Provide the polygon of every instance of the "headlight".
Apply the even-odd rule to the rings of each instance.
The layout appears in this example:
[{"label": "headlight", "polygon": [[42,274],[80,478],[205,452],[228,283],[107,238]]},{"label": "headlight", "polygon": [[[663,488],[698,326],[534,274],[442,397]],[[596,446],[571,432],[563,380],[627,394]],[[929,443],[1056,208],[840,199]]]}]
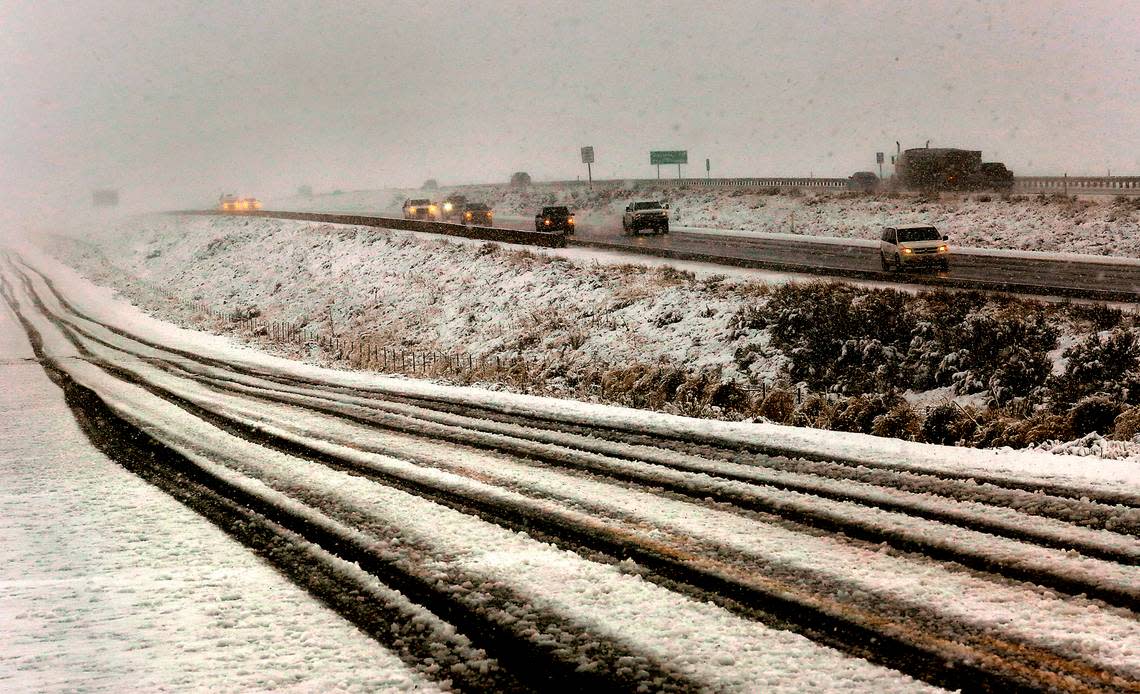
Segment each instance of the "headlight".
[{"label": "headlight", "polygon": [[410,207],[409,210],[410,213],[415,213],[417,210],[417,208],[415,207]]},{"label": "headlight", "polygon": [[574,224],[575,222],[575,221],[574,217],[571,217],[567,219],[569,224]]},{"label": "headlight", "polygon": [[445,203],[444,206],[444,210],[446,211],[450,211],[454,208],[452,203]]},{"label": "headlight", "polygon": [[429,208],[429,212],[433,212],[437,210],[437,206],[433,205],[430,205]]},{"label": "headlight", "polygon": [[942,245],[938,247],[938,252],[941,253],[945,253],[949,250],[947,245]]},{"label": "headlight", "polygon": [[912,254],[913,254],[913,250],[909,248],[904,248],[900,249],[902,253],[907,255]]}]

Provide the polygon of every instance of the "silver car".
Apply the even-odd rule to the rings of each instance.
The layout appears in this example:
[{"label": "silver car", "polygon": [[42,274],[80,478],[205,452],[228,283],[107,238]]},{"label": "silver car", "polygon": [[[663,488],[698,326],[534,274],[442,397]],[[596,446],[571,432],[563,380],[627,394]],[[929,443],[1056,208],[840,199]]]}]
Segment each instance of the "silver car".
[{"label": "silver car", "polygon": [[892,269],[900,270],[910,267],[937,267],[945,271],[949,270],[950,252],[947,243],[948,237],[940,234],[932,225],[898,225],[885,227],[881,233],[880,256],[883,271],[888,271]]}]

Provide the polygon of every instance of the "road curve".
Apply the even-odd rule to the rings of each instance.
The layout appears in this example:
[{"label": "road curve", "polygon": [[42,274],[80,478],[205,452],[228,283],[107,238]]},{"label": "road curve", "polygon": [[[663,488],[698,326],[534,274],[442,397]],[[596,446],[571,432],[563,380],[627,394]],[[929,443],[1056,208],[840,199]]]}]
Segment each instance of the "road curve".
[{"label": "road curve", "polygon": [[[1026,486],[1021,482],[899,470],[860,460],[792,457],[776,449],[753,451],[707,438],[656,436],[587,418],[561,419],[410,392],[387,380],[362,388],[198,351],[94,318],[38,271],[12,256],[2,266],[2,295],[20,318],[44,364],[91,435],[116,460],[182,500],[247,544],[421,670],[465,690],[525,691],[542,688],[667,691],[748,690],[775,668],[800,668],[823,688],[910,690],[918,686],[893,670],[938,686],[986,691],[1140,691],[1140,571],[1140,494],[1106,496],[1094,489]],[[410,605],[374,588],[371,580],[398,591]],[[401,628],[414,612],[422,629]]]}]

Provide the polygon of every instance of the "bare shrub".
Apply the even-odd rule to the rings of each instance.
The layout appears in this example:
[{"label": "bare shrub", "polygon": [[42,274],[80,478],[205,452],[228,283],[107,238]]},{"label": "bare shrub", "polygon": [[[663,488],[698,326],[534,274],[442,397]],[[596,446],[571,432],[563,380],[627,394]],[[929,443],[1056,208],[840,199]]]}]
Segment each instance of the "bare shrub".
[{"label": "bare shrub", "polygon": [[837,404],[836,411],[832,424],[834,430],[856,433],[871,433],[875,419],[887,413],[894,403],[890,403],[886,397],[879,395],[863,395],[846,399]]},{"label": "bare shrub", "polygon": [[1110,330],[1119,326],[1123,319],[1123,313],[1121,309],[1101,304],[1080,304],[1072,303],[1067,305],[1067,310],[1070,316],[1076,320],[1089,323],[1095,329],[1099,331]]},{"label": "bare shrub", "polygon": [[795,411],[789,423],[795,426],[802,426],[826,429],[831,429],[836,410],[832,403],[825,397],[818,395],[807,396]]},{"label": "bare shrub", "polygon": [[1123,405],[1119,401],[1103,395],[1095,395],[1084,398],[1078,402],[1068,414],[1069,425],[1077,438],[1095,432],[1102,434],[1110,434],[1114,429],[1116,420],[1123,410]]},{"label": "bare shrub", "polygon": [[1135,406],[1124,410],[1115,419],[1111,437],[1118,440],[1132,441],[1140,432],[1140,406]]},{"label": "bare shrub", "polygon": [[934,407],[928,413],[922,425],[922,436],[928,442],[943,445],[954,445],[971,437],[977,428],[976,422],[969,414],[956,404],[948,402]]},{"label": "bare shrub", "polygon": [[1040,412],[1025,420],[1020,425],[1022,435],[1023,445],[1029,446],[1050,441],[1065,441],[1074,438],[1069,418],[1049,412]]},{"label": "bare shrub", "polygon": [[696,278],[694,271],[682,270],[667,265],[656,268],[655,274],[659,282],[669,285],[680,284],[686,284],[695,282]]},{"label": "bare shrub", "polygon": [[873,435],[912,441],[919,440],[922,434],[922,420],[907,401],[900,401],[883,414],[874,419],[871,429]]},{"label": "bare shrub", "polygon": [[783,389],[773,389],[764,399],[759,408],[758,414],[773,422],[784,424],[791,422],[796,411],[795,395],[790,391]]}]

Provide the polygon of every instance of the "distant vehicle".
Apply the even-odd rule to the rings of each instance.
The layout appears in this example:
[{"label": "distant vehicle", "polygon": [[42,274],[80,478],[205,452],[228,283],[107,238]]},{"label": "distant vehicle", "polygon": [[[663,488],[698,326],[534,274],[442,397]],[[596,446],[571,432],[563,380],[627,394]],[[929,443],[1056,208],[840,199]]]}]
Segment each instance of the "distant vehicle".
[{"label": "distant vehicle", "polygon": [[230,194],[224,194],[219,197],[218,210],[225,212],[241,212],[259,210],[262,208],[262,204],[257,198],[249,197],[243,198]]},{"label": "distant vehicle", "polygon": [[403,214],[405,219],[438,220],[439,208],[435,203],[428,199],[406,199],[403,205]]},{"label": "distant vehicle", "polygon": [[629,204],[625,210],[622,221],[623,233],[627,235],[635,234],[644,229],[651,229],[658,233],[668,233],[669,227],[668,204],[657,201],[637,201]]},{"label": "distant vehicle", "polygon": [[948,237],[939,233],[934,226],[917,224],[918,225],[900,225],[885,227],[881,233],[880,254],[881,264],[883,271],[896,270],[919,266],[939,267],[944,271],[949,271],[950,253],[947,243]]},{"label": "distant vehicle", "polygon": [[467,198],[463,195],[454,194],[445,197],[440,206],[440,212],[441,220],[447,221],[453,218],[459,219],[463,216],[467,203]]},{"label": "distant vehicle", "polygon": [[573,213],[565,206],[544,206],[539,213],[535,215],[535,225],[536,231],[551,232],[561,232],[567,234],[573,234],[575,230],[575,219]]},{"label": "distant vehicle", "polygon": [[895,161],[896,178],[903,187],[914,190],[941,191],[965,191],[991,188],[998,189],[1007,189],[1013,186],[1013,174],[1002,162],[982,162],[982,151],[951,148],[933,148],[925,147],[908,149],[900,152]]},{"label": "distant vehicle", "polygon": [[465,210],[463,214],[463,224],[472,225],[490,226],[493,222],[493,213],[491,209],[488,205],[481,203],[470,203],[465,206]]},{"label": "distant vehicle", "polygon": [[868,192],[877,189],[879,185],[879,178],[875,173],[868,171],[859,171],[849,177],[848,187],[854,190]]}]

